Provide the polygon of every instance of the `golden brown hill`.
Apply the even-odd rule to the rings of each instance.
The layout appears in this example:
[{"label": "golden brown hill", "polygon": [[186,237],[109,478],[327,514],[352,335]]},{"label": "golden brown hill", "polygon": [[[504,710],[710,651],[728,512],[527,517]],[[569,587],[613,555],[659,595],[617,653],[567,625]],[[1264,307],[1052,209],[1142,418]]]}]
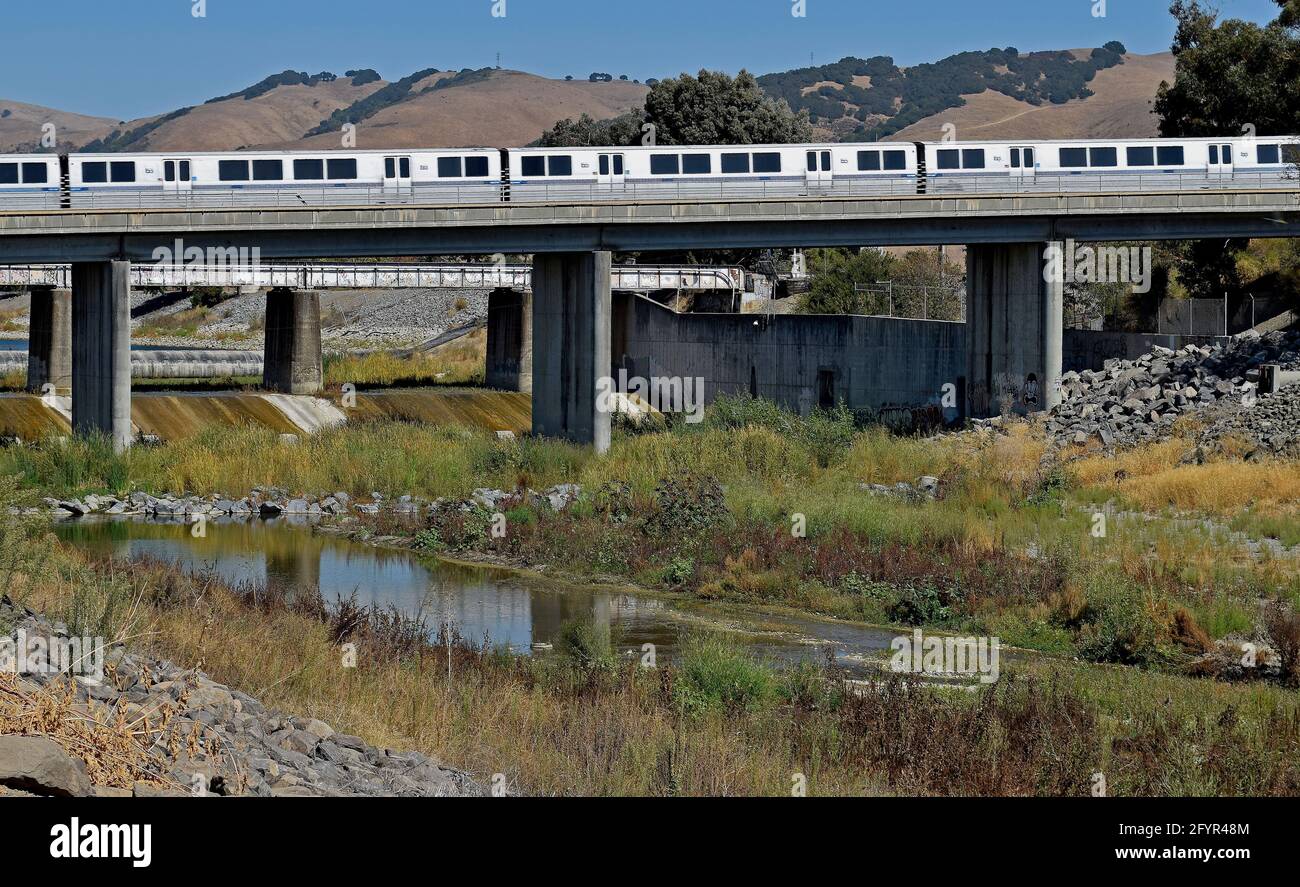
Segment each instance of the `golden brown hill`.
[{"label": "golden brown hill", "polygon": [[889,137],[889,141],[939,141],[946,123],[955,124],[957,140],[1042,139],[1148,137],[1157,136],[1158,121],[1151,110],[1161,80],[1174,80],[1174,57],[1169,53],[1148,55],[1126,55],[1123,65],[1098,72],[1089,87],[1095,95],[1061,104],[1031,105],[992,91],[965,96],[967,104],[921,120]]},{"label": "golden brown hill", "polygon": [[54,123],[60,148],[70,144],[79,145],[107,134],[119,123],[115,120],[71,113],[0,98],[0,152],[14,153],[35,151],[41,143],[44,123]]},{"label": "golden brown hill", "polygon": [[[397,104],[388,107],[357,125],[358,148],[403,148],[469,146],[516,147],[531,142],[562,118],[577,118],[584,113],[598,119],[611,118],[643,103],[648,90],[644,85],[627,82],[597,83],[555,80],[521,72],[493,71],[484,80],[417,94]],[[327,133],[306,139],[278,142],[276,147],[338,147],[338,133]]]},{"label": "golden brown hill", "polygon": [[[386,85],[382,80],[360,86],[352,86],[349,79],[341,78],[335,81],[306,85],[281,86],[251,100],[239,97],[197,106],[186,114],[166,122],[131,143],[130,151],[204,151],[229,150],[297,139],[335,111],[367,96]],[[146,124],[153,118],[143,118],[119,127],[124,132]]]}]

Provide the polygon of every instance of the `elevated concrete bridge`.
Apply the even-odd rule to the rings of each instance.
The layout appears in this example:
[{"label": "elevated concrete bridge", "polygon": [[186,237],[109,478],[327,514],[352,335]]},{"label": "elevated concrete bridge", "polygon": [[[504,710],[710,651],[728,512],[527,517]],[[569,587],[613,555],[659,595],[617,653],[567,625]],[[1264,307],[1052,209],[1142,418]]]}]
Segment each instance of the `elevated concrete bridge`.
[{"label": "elevated concrete bridge", "polygon": [[[516,253],[535,254],[531,299],[513,305],[517,333],[503,338],[501,347],[531,367],[534,431],[606,447],[611,417],[596,407],[597,381],[611,372],[611,252],[838,246],[967,244],[968,248],[967,375],[954,381],[969,415],[1049,409],[1061,399],[1062,283],[1044,274],[1046,246],[1059,241],[1155,240],[1300,236],[1300,191],[1292,186],[1118,192],[766,197],[717,200],[571,201],[519,204],[24,211],[0,213],[0,263],[72,262],[73,429],[107,431],[121,447],[129,444],[129,297],[132,261],[152,262],[156,250],[182,240],[187,249],[258,249],[265,259]],[[313,290],[273,290],[268,302],[266,377],[271,388],[299,392],[319,385],[319,309]]]}]

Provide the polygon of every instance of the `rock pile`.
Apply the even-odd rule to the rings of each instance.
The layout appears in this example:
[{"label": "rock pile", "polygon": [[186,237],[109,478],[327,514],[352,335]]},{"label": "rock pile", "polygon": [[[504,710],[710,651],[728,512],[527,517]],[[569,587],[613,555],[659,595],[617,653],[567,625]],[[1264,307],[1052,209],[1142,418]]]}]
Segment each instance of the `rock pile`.
[{"label": "rock pile", "polygon": [[1061,446],[1081,445],[1097,439],[1108,449],[1167,438],[1176,420],[1194,414],[1211,421],[1223,420],[1225,431],[1235,419],[1266,405],[1259,422],[1244,418],[1241,430],[1265,432],[1263,444],[1276,439],[1279,444],[1292,440],[1299,427],[1284,392],[1275,396],[1257,396],[1261,366],[1275,363],[1286,369],[1300,368],[1300,333],[1279,332],[1261,336],[1252,332],[1213,346],[1190,345],[1178,351],[1158,347],[1135,361],[1107,360],[1103,370],[1065,373],[1062,379],[1064,402],[1047,416],[1045,429],[1053,442]]},{"label": "rock pile", "polygon": [[[47,651],[68,639],[68,629],[18,606],[0,597],[0,627],[0,650],[9,651],[8,668],[0,669],[0,728],[9,735],[0,736],[0,794],[83,796],[225,795],[230,796],[477,796],[485,793],[466,773],[445,768],[421,754],[373,747],[357,737],[341,734],[319,720],[290,716],[268,709],[254,698],[213,681],[205,674],[113,645],[103,650],[102,675],[62,675],[45,666],[48,659],[13,655],[21,640],[29,649],[38,637]],[[23,735],[27,723],[38,725],[43,736]],[[50,712],[58,713],[53,728],[50,724]]]},{"label": "rock pile", "polygon": [[[286,519],[293,520],[311,520],[362,515],[374,516],[384,511],[400,517],[418,518],[446,508],[450,500],[441,499],[431,502],[407,495],[392,499],[373,491],[366,502],[354,502],[351,496],[341,491],[329,495],[295,496],[282,489],[258,487],[244,498],[236,499],[220,496],[155,496],[137,491],[125,497],[89,495],[78,498],[62,499],[46,498],[43,505],[60,516],[77,518],[89,515],[142,516],[157,520],[193,521],[200,516],[216,520]],[[548,507],[555,511],[563,511],[581,495],[581,486],[561,483],[542,492],[477,489],[470,500],[453,504],[496,511],[503,505],[525,501],[537,507]]]}]

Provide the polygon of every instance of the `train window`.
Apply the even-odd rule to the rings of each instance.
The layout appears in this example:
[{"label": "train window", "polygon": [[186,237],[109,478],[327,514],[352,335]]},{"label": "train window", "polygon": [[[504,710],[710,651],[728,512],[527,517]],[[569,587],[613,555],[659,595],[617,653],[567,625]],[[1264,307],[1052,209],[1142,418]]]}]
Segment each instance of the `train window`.
[{"label": "train window", "polygon": [[1159,146],[1157,149],[1157,164],[1160,166],[1181,166],[1185,164],[1185,151],[1183,146]]},{"label": "train window", "polygon": [[164,180],[167,182],[174,182],[176,179],[175,161],[166,161],[164,164]]},{"label": "train window", "polygon": [[821,172],[830,172],[832,165],[832,156],[830,151],[823,151],[821,154]]},{"label": "train window", "polygon": [[879,151],[858,151],[858,169],[861,171],[877,171],[881,169],[881,160]]},{"label": "train window", "polygon": [[179,181],[183,181],[187,182],[191,181],[191,168],[190,161],[186,160],[179,161]]},{"label": "train window", "polygon": [[746,153],[723,153],[721,156],[721,172],[724,174],[746,174],[750,172],[750,155]]},{"label": "train window", "polygon": [[257,181],[279,181],[284,178],[283,161],[278,160],[256,160],[252,161],[253,169],[253,178]]},{"label": "train window", "polygon": [[778,173],[782,172],[782,158],[780,153],[775,152],[753,153],[753,171],[756,173]]},{"label": "train window", "polygon": [[1083,148],[1062,148],[1060,151],[1060,160],[1059,165],[1063,168],[1082,168],[1087,166],[1087,149]]},{"label": "train window", "polygon": [[573,170],[572,157],[565,155],[552,155],[547,158],[547,176],[572,176]]},{"label": "train window", "polygon": [[45,163],[22,163],[22,174],[24,183],[31,184],[43,184],[48,183],[48,169]]},{"label": "train window", "polygon": [[399,159],[399,172],[401,178],[408,179],[411,177],[411,167],[410,158],[404,157]]},{"label": "train window", "polygon": [[110,162],[110,168],[111,180],[116,183],[120,182],[125,183],[131,183],[136,181],[136,169],[134,161],[119,161],[117,162]]},{"label": "train window", "polygon": [[598,168],[598,174],[602,176],[606,176],[610,175],[610,156],[606,154],[599,155]]},{"label": "train window", "polygon": [[1012,148],[1010,151],[1010,157],[1009,162],[1011,168],[1016,169],[1021,168],[1021,150],[1018,148]]},{"label": "train window", "polygon": [[1118,164],[1117,153],[1117,148],[1111,147],[1090,148],[1090,166],[1095,167],[1116,167]]},{"label": "train window", "polygon": [[[482,178],[489,176],[489,167],[488,158],[484,157],[467,157],[465,160],[465,173],[466,177],[475,178]],[[409,160],[404,158],[404,162],[409,164]]]},{"label": "train window", "polygon": [[884,161],[883,165],[885,170],[894,171],[905,170],[907,165],[906,160],[906,152],[899,150],[883,151],[883,157]]},{"label": "train window", "polygon": [[1209,164],[1219,164],[1219,149],[1217,145],[1208,145],[1209,157]]},{"label": "train window", "polygon": [[1280,159],[1279,148],[1277,145],[1257,145],[1257,163],[1264,165],[1278,164]]},{"label": "train window", "polygon": [[937,151],[937,169],[956,169],[960,168],[960,152],[955,149],[945,149]]},{"label": "train window", "polygon": [[545,176],[545,157],[539,156],[530,156],[522,158],[521,169],[521,174],[526,177],[540,177]]},{"label": "train window", "polygon": [[1155,165],[1155,148],[1148,146],[1142,146],[1140,147],[1128,147],[1126,153],[1127,166],[1131,167],[1147,167]]},{"label": "train window", "polygon": [[355,180],[358,176],[357,160],[353,158],[345,159],[328,159],[327,164],[327,175],[330,180]]},{"label": "train window", "polygon": [[684,154],[682,157],[682,170],[683,174],[692,175],[706,175],[712,173],[711,156],[708,154]]},{"label": "train window", "polygon": [[613,162],[614,174],[619,176],[624,175],[624,157],[621,153],[613,156]]},{"label": "train window", "polygon": [[679,155],[673,154],[651,155],[651,168],[650,170],[652,175],[676,175],[680,173],[679,160]]},{"label": "train window", "polygon": [[806,156],[807,158],[807,170],[813,172],[817,170],[817,153],[814,151],[809,151]]},{"label": "train window", "polygon": [[385,158],[384,164],[385,168],[385,178],[390,179],[396,178],[397,174],[396,158]]},{"label": "train window", "polygon": [[964,149],[962,152],[962,164],[964,169],[983,169],[986,165],[984,149]]},{"label": "train window", "polygon": [[1223,145],[1221,148],[1222,163],[1226,165],[1231,165],[1233,162],[1231,145]]},{"label": "train window", "polygon": [[324,161],[320,159],[295,159],[293,163],[294,177],[297,180],[311,181],[324,179]]},{"label": "train window", "polygon": [[107,166],[106,162],[97,162],[85,162],[81,165],[82,181],[89,184],[104,183],[108,182],[107,173]]},{"label": "train window", "polygon": [[224,182],[243,181],[249,181],[249,170],[248,161],[224,160],[218,162],[218,174],[219,180]]},{"label": "train window", "polygon": [[[443,157],[438,159],[437,164],[438,174],[439,178],[460,178],[463,174],[462,163],[462,159],[458,157]],[[390,179],[395,176],[395,170],[394,173],[389,175]]]},{"label": "train window", "polygon": [[19,167],[17,163],[0,163],[0,184],[19,184]]}]

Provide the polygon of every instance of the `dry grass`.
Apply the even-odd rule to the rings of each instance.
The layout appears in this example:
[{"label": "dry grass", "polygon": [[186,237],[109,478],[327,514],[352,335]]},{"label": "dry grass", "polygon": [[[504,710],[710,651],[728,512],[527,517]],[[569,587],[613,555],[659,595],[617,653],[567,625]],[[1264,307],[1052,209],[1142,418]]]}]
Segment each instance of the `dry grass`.
[{"label": "dry grass", "polygon": [[434,385],[482,385],[484,377],[486,330],[477,330],[431,352],[405,357],[398,357],[388,353],[328,357],[324,363],[326,386],[337,387],[346,384],[373,387],[408,387]]}]

